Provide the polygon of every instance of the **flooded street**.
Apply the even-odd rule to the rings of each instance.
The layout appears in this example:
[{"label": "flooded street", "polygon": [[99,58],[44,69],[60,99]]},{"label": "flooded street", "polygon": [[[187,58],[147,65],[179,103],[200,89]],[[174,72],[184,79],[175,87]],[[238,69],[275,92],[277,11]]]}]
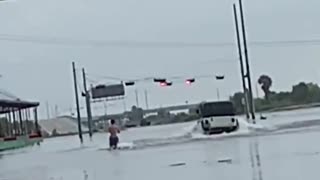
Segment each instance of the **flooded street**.
[{"label": "flooded street", "polygon": [[242,121],[239,132],[208,137],[201,134],[197,129],[196,122],[143,128],[130,129],[121,133],[121,146],[128,149],[110,152],[104,149],[107,147],[107,134],[95,134],[92,142],[86,137],[84,145],[80,145],[77,136],[63,137],[50,139],[46,139],[41,145],[12,151],[2,152],[0,162],[0,179],[17,180],[102,180],[109,179],[124,180],[153,179],[157,180],[170,179],[219,179],[223,180],[246,179],[266,179],[279,180],[288,179],[293,180],[314,179],[318,176],[317,165],[320,160],[320,145],[318,141],[320,134],[320,109],[310,109],[267,114],[269,120],[261,121],[256,125],[249,125]]},{"label": "flooded street", "polygon": [[[304,1],[284,0],[255,1],[235,0],[172,1],[168,0],[149,1],[61,0],[50,1],[36,0],[0,0],[0,43],[1,49],[0,60],[0,180],[305,180],[317,180],[319,176],[320,152],[320,50],[319,0]],[[104,125],[103,121],[114,119],[119,126],[137,126],[189,121],[196,118],[202,119],[197,121],[165,125],[129,128],[119,134],[118,150],[109,151],[109,133],[95,133],[91,140],[86,133],[81,144],[78,135],[44,139],[40,144],[42,137],[70,134],[80,131],[87,132],[108,127],[112,136],[118,136],[116,127]],[[234,115],[246,112],[256,118],[257,123],[249,123],[244,116]],[[290,110],[290,111],[254,114],[254,111]],[[208,133],[215,131],[230,132],[206,136],[202,129]],[[34,146],[5,151],[1,151],[36,143]],[[81,128],[77,122],[89,125]]]}]

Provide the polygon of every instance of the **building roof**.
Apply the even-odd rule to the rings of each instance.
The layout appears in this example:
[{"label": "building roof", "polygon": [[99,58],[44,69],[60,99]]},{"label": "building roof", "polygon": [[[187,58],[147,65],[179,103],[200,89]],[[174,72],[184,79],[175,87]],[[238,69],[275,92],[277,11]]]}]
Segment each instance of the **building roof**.
[{"label": "building roof", "polygon": [[14,110],[24,109],[28,108],[35,107],[39,106],[41,104],[38,102],[33,102],[22,100],[13,95],[12,95],[8,93],[2,92],[0,90],[0,114],[6,113],[13,110],[16,111]]}]

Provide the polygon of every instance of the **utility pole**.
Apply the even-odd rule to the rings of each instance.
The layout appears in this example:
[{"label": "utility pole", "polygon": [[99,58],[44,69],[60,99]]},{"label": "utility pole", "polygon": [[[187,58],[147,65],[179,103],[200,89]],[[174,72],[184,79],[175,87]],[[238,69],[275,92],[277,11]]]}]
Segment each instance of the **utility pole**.
[{"label": "utility pole", "polygon": [[243,41],[244,49],[246,64],[246,69],[247,71],[246,75],[248,83],[249,98],[249,102],[251,114],[253,122],[254,124],[255,122],[255,117],[254,106],[252,92],[251,77],[250,73],[250,69],[248,53],[246,38],[246,34],[244,18],[242,4],[242,0],[239,0],[240,12],[242,28]]},{"label": "utility pole", "polygon": [[46,107],[47,119],[50,119],[50,115],[49,104],[47,100],[46,103]]},{"label": "utility pole", "polygon": [[85,70],[86,69],[82,68],[83,78],[83,83],[86,103],[87,117],[88,122],[89,136],[91,140],[92,136],[92,117],[91,108],[90,99],[90,95],[87,89],[86,79],[86,75]]},{"label": "utility pole", "polygon": [[77,82],[76,70],[75,66],[75,62],[72,62],[73,75],[74,81],[75,98],[76,102],[77,115],[78,125],[78,132],[81,144],[82,143],[83,143],[82,131],[81,124],[81,120],[80,109],[79,102]]},{"label": "utility pole", "polygon": [[247,91],[245,79],[244,70],[242,55],[242,51],[240,38],[239,27],[238,23],[237,12],[236,5],[234,4],[233,3],[234,20],[235,21],[236,35],[238,48],[239,58],[240,63],[241,77],[243,89],[245,106],[244,110],[246,115],[246,118],[249,119],[250,117],[248,107]]},{"label": "utility pole", "polygon": [[59,106],[55,105],[55,116],[58,117],[59,115],[58,111],[58,107]]},{"label": "utility pole", "polygon": [[146,109],[149,109],[148,97],[147,90],[145,90],[144,94],[145,92],[145,97]]},{"label": "utility pole", "polygon": [[138,91],[139,90],[135,89],[136,102],[136,106],[139,107],[139,100],[138,95]]}]

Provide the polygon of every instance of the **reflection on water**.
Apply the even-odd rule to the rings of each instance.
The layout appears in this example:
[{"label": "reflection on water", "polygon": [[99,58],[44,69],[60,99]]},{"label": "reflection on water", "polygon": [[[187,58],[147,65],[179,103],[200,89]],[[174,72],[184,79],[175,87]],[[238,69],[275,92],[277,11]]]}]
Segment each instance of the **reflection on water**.
[{"label": "reflection on water", "polygon": [[261,161],[260,153],[259,148],[259,140],[256,138],[252,138],[249,143],[250,153],[250,157],[252,169],[253,172],[252,177],[253,180],[263,180],[262,166]]}]

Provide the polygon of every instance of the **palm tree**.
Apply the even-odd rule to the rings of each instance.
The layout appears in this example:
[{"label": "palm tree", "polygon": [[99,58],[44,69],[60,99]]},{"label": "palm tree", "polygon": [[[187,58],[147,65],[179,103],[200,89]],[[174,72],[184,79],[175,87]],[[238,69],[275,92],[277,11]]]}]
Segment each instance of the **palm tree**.
[{"label": "palm tree", "polygon": [[270,89],[272,85],[272,79],[267,75],[261,75],[258,80],[258,82],[261,86],[261,88],[263,91],[265,95],[265,99],[267,100],[269,99],[270,91],[271,93]]}]

